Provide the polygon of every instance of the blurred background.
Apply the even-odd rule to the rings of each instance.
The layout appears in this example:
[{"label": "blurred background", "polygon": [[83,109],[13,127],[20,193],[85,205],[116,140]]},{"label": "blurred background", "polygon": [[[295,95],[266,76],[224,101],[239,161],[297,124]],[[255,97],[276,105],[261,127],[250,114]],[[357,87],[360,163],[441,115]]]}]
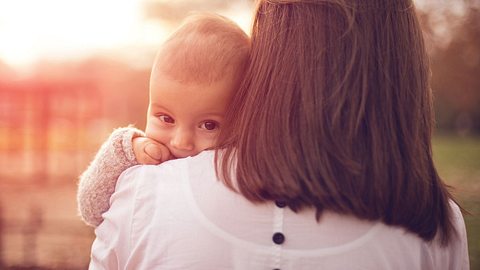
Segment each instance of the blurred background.
[{"label": "blurred background", "polygon": [[[199,10],[214,11],[231,18],[248,32],[253,8],[253,0],[224,1],[220,0],[132,0],[126,1],[104,0],[0,0],[0,269],[87,269],[89,259],[90,247],[94,237],[93,229],[84,225],[77,216],[75,194],[79,174],[85,169],[100,145],[114,128],[134,124],[143,130],[148,99],[148,83],[150,68],[158,46],[189,12]],[[440,174],[444,180],[452,186],[459,201],[470,214],[466,216],[471,268],[480,270],[480,0],[416,0],[431,59],[433,78],[432,85],[435,97],[436,127],[434,142],[434,157]]]}]

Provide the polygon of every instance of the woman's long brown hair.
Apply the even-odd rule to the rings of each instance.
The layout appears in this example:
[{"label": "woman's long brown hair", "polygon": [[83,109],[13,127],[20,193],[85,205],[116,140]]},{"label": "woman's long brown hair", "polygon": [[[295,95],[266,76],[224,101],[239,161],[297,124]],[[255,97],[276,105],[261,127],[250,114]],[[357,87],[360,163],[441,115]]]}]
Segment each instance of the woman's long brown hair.
[{"label": "woman's long brown hair", "polygon": [[252,30],[252,48],[249,66],[243,84],[233,100],[227,115],[226,125],[220,137],[222,149],[216,155],[217,171],[227,186],[239,192],[253,202],[284,200],[294,212],[310,206],[317,209],[317,219],[325,209],[370,220],[380,220],[390,225],[399,225],[427,240],[431,240],[439,233],[442,244],[447,244],[453,234],[449,201],[450,195],[437,173],[432,160],[431,138],[433,121],[431,90],[429,84],[429,65],[422,34],[412,1],[406,0],[352,0],[284,1],[264,0],[259,2]]}]

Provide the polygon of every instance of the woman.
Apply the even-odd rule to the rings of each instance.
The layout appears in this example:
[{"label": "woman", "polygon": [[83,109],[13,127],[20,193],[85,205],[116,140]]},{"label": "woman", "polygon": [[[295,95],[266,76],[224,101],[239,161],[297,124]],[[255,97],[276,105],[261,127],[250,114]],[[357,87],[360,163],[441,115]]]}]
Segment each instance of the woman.
[{"label": "woman", "polygon": [[154,269],[469,269],[465,227],[461,212],[437,174],[431,154],[432,110],[428,63],[422,36],[412,2],[407,0],[303,0],[260,0],[252,30],[252,55],[244,83],[232,102],[221,138],[224,148],[217,152],[207,151],[194,157],[167,162],[159,166],[142,166],[127,170],[120,178],[104,221],[96,230],[97,237],[93,245],[91,268]]}]

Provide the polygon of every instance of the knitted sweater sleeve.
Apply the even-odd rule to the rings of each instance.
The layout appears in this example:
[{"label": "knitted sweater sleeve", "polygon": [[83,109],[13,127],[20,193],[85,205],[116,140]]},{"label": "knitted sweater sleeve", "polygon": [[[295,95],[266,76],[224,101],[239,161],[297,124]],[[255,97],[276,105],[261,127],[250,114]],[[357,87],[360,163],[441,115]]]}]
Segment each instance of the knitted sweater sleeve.
[{"label": "knitted sweater sleeve", "polygon": [[77,195],[77,203],[79,214],[84,222],[88,225],[96,227],[103,221],[102,214],[108,210],[110,206],[109,204],[110,198],[114,191],[117,180],[121,173],[128,168],[138,164],[133,151],[132,142],[132,138],[140,136],[145,136],[143,132],[133,127],[127,127],[125,128],[119,128],[113,131],[109,138],[103,144],[93,160],[85,171],[81,174],[78,186]]}]

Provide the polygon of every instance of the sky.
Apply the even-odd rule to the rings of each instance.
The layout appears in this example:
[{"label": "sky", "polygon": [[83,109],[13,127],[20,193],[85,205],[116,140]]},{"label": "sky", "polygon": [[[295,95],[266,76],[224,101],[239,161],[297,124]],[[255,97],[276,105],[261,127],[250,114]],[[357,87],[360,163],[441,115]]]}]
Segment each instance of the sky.
[{"label": "sky", "polygon": [[[113,54],[132,59],[140,59],[136,55],[146,48],[158,46],[172,30],[170,25],[162,24],[160,20],[148,20],[144,14],[144,4],[147,0],[4,0],[0,0],[0,61],[15,68],[25,68],[42,59],[55,60],[72,60],[84,58],[94,54]],[[244,30],[248,31],[251,12],[246,0],[240,0],[229,9],[218,12],[238,22]]]},{"label": "sky", "polygon": [[[61,61],[80,59],[93,55],[113,55],[122,57],[129,62],[138,61],[138,65],[150,65],[149,59],[145,64],[139,56],[145,49],[157,47],[172,30],[171,25],[164,24],[160,21],[146,18],[144,4],[148,1],[166,2],[167,0],[39,0],[0,0],[0,61],[15,68],[27,68],[38,61],[44,59]],[[232,1],[229,9],[216,11],[236,21],[248,33],[250,24],[252,11],[252,0],[238,0]],[[415,0],[418,7],[422,9],[427,9],[433,6],[452,8],[458,12],[462,11],[460,5],[450,5],[455,2],[463,2],[458,0]],[[208,0],[176,0],[176,3],[206,3]],[[216,0],[210,0],[211,4]]]},{"label": "sky", "polygon": [[[133,41],[140,22],[139,3],[135,1],[95,0],[44,0],[40,1],[32,0],[0,0],[0,59],[12,65],[27,65],[41,58],[59,58],[79,56],[91,53],[93,49],[99,49],[123,46]],[[111,10],[112,5],[115,9]]]}]

